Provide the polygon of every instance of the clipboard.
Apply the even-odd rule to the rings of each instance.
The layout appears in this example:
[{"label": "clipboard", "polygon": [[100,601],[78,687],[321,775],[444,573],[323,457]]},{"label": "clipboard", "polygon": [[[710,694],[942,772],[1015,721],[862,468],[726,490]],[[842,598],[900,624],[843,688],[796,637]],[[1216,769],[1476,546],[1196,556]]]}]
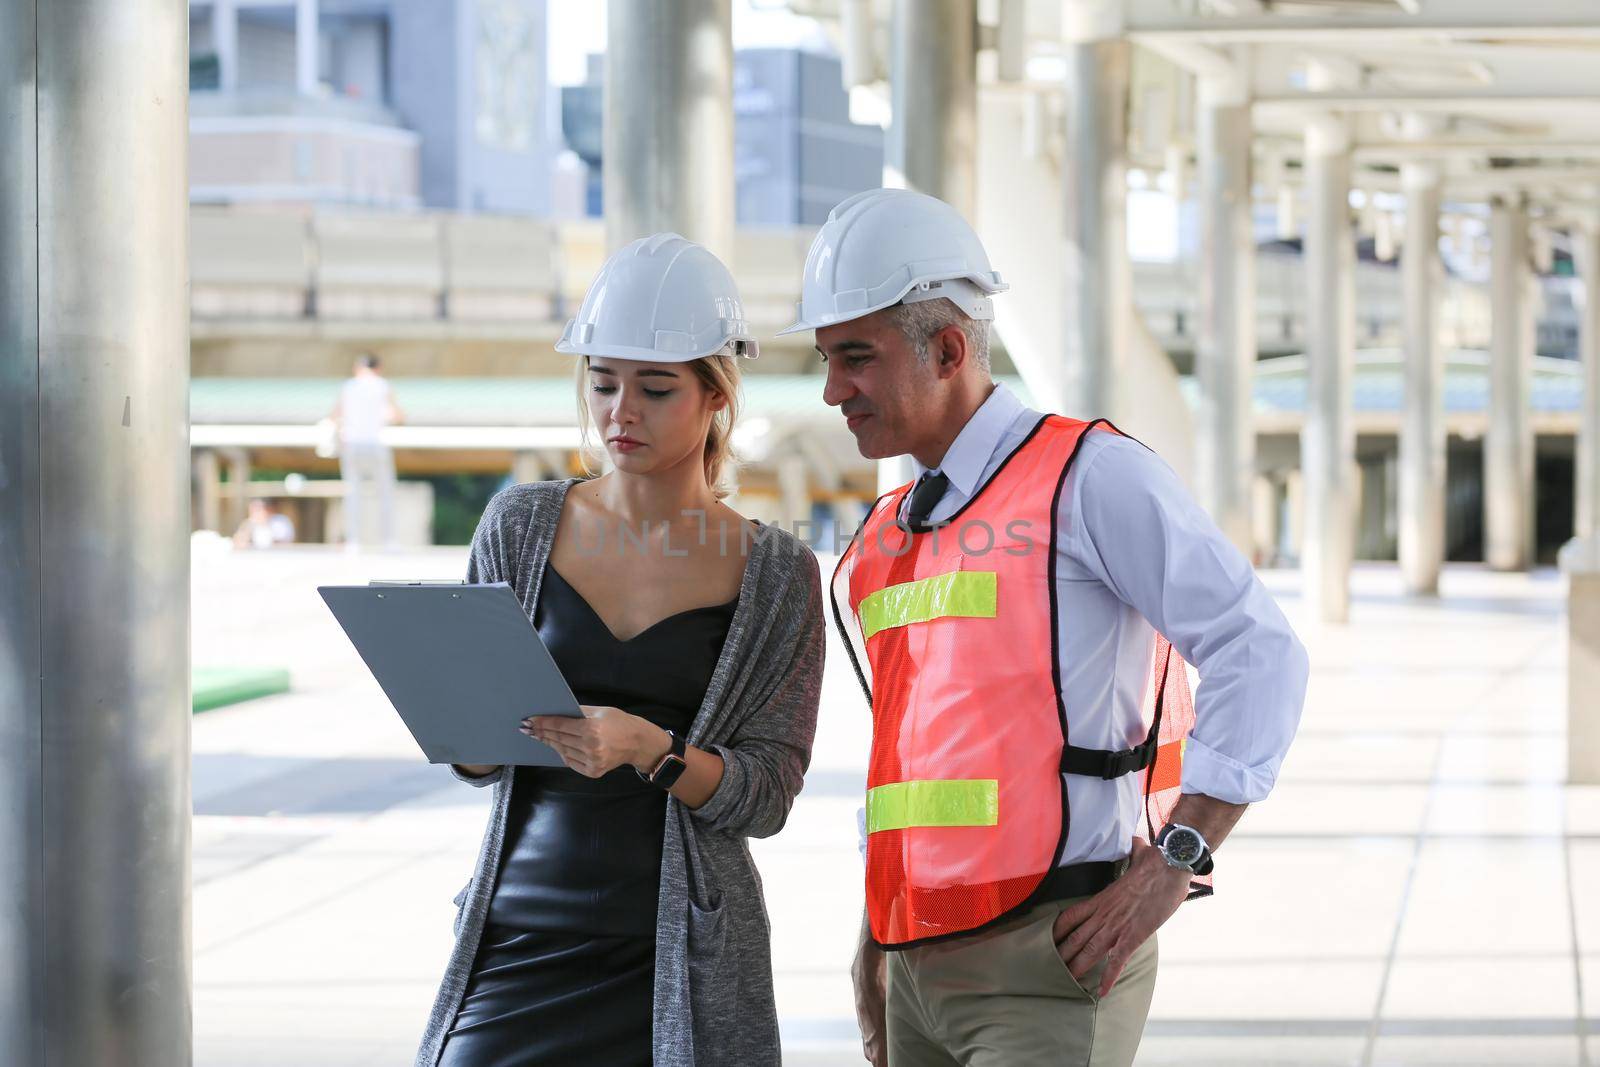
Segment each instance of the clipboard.
[{"label": "clipboard", "polygon": [[318,586],[318,591],[427,758],[432,763],[565,766],[552,748],[519,732],[520,720],[534,713],[581,717],[579,704],[508,583],[469,585],[457,582],[376,582],[365,586]]}]

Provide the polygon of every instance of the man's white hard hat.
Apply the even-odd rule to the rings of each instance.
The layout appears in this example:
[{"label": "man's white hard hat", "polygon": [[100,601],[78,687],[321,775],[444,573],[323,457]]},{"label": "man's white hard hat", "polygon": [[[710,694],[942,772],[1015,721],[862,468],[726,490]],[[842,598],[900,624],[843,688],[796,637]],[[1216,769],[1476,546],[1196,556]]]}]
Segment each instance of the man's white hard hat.
[{"label": "man's white hard hat", "polygon": [[991,295],[1009,288],[991,268],[986,252],[974,231],[953,207],[931,196],[900,189],[878,189],[857,194],[836,205],[811,246],[806,261],[797,321],[779,334],[788,334],[854,320],[895,304],[947,298],[973,319],[993,319]]},{"label": "man's white hard hat", "polygon": [[681,363],[712,355],[731,346],[733,354],[755,358],[759,347],[749,327],[733,277],[727,267],[710,251],[674,233],[661,233],[633,241],[610,256],[593,281],[576,316],[569,320],[555,349],[563,353],[663,363]]}]

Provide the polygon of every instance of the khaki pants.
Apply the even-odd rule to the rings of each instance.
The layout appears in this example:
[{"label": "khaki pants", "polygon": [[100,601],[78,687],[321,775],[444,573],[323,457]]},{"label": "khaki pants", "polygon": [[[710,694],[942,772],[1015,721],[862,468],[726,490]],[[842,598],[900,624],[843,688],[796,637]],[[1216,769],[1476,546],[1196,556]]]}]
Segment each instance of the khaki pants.
[{"label": "khaki pants", "polygon": [[890,1067],[1129,1067],[1137,1051],[1154,992],[1158,950],[1154,935],[1135,952],[1109,997],[1095,996],[1103,964],[1078,983],[1057,953],[1052,934],[1054,919],[1074,901],[1060,901],[1036,907],[1016,920],[984,933],[887,954],[887,1040]]}]

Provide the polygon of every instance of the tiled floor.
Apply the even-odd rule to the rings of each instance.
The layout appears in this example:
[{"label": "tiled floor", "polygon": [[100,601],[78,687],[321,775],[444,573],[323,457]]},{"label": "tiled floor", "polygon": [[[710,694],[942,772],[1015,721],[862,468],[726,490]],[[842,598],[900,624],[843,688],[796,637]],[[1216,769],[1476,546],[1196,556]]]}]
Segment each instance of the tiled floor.
[{"label": "tiled floor", "polygon": [[[1299,620],[1294,573],[1265,576],[1311,648],[1315,673],[1301,732],[1274,796],[1248,814],[1219,857],[1218,896],[1186,906],[1162,932],[1162,971],[1140,1065],[1600,1064],[1600,907],[1600,790],[1564,787],[1563,585],[1556,575],[1502,576],[1467,567],[1448,571],[1439,601],[1407,601],[1392,567],[1358,569],[1352,626],[1325,630]],[[291,665],[295,692],[195,719],[195,955],[197,1063],[203,1067],[402,1065],[408,1062],[451,940],[452,896],[470,874],[488,798],[417,762],[413,745],[316,597],[316,583],[458,575],[460,551],[357,558],[308,550],[246,555],[195,553],[195,663]],[[847,967],[860,915],[860,869],[854,824],[870,727],[846,661],[831,658],[812,772],[783,835],[754,845],[767,889],[787,1063],[808,1067],[859,1062]]]}]

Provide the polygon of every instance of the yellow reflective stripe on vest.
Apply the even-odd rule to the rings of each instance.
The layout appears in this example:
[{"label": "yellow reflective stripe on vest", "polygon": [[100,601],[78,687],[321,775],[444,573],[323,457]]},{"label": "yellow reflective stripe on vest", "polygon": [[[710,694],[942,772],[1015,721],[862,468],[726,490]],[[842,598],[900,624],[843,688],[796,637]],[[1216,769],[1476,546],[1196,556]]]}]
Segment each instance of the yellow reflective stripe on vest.
[{"label": "yellow reflective stripe on vest", "polygon": [[864,640],[885,629],[947,617],[995,618],[997,614],[997,574],[993,572],[967,572],[957,571],[912,582],[889,586],[871,594],[861,601],[858,611]]},{"label": "yellow reflective stripe on vest", "polygon": [[994,779],[973,780],[922,780],[888,784],[867,790],[866,819],[868,833],[916,827],[989,826],[998,824],[998,781]]}]

